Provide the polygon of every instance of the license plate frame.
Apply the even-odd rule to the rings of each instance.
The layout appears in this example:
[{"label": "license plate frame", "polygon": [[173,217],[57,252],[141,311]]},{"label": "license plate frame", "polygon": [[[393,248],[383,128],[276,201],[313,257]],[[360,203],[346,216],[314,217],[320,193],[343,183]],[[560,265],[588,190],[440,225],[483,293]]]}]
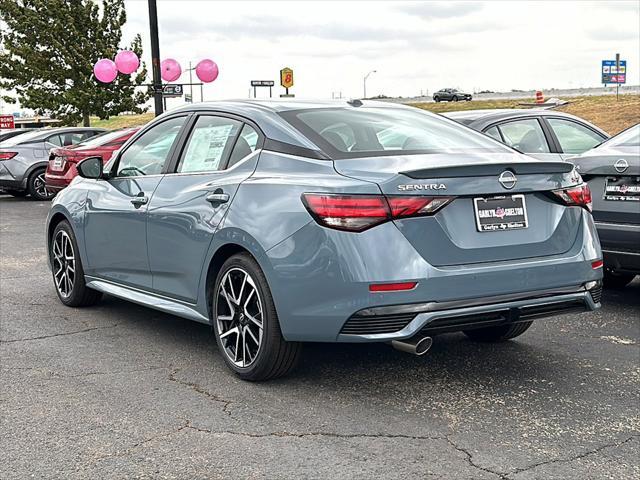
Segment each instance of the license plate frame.
[{"label": "license plate frame", "polygon": [[[481,233],[491,232],[520,230],[529,228],[528,216],[525,197],[522,193],[521,194],[505,195],[485,197],[476,197],[473,199],[474,207],[474,213],[477,231]],[[511,209],[522,208],[522,213],[517,212],[509,215]],[[516,217],[513,221],[504,220],[502,219],[509,216]],[[492,212],[494,213],[481,214],[481,212]],[[503,213],[502,217],[499,213]]]},{"label": "license plate frame", "polygon": [[[605,182],[603,196],[603,200],[610,201],[640,201],[640,177],[628,176],[617,176],[615,177],[606,177]],[[620,189],[620,187],[632,187],[633,191],[628,195],[628,189]]]},{"label": "license plate frame", "polygon": [[52,168],[56,170],[61,170],[63,166],[63,157],[59,156],[55,156],[53,160]]}]

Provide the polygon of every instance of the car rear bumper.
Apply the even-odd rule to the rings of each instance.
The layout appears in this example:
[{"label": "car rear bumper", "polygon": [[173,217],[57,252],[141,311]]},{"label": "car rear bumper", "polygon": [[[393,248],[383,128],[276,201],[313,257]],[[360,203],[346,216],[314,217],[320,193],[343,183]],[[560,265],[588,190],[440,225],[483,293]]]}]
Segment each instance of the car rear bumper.
[{"label": "car rear bumper", "polygon": [[[601,259],[602,255],[591,216],[585,211],[583,215],[583,225],[572,246],[567,252],[558,255],[440,267],[430,265],[415,249],[393,223],[383,224],[359,234],[355,234],[326,229],[312,222],[267,252],[269,264],[264,268],[276,306],[283,335],[287,340],[331,342],[340,341],[384,341],[396,338],[408,338],[434,320],[480,312],[544,305],[550,301],[547,294],[543,300],[537,298],[541,291],[549,290],[556,295],[553,303],[583,301],[585,311],[594,309],[597,302],[592,303],[582,285],[602,279],[602,268],[593,268],[592,262]],[[396,323],[397,329],[382,336],[348,336],[342,329],[359,311],[375,308],[426,304],[432,306]],[[371,284],[416,281],[416,287],[408,291],[384,292],[369,292]],[[497,306],[495,302],[479,304],[485,299],[508,295],[510,299]],[[451,312],[451,302],[457,302],[456,312]]]},{"label": "car rear bumper", "polygon": [[522,322],[567,313],[592,311],[600,308],[602,285],[600,281],[593,281],[580,286],[534,292],[516,295],[506,295],[489,298],[468,299],[450,302],[437,302],[366,309],[358,312],[345,323],[338,338],[338,342],[376,342],[410,338],[419,333],[427,335]]},{"label": "car rear bumper", "polygon": [[603,256],[606,267],[617,272],[636,273],[640,273],[640,225],[634,224],[613,223],[607,222],[595,222],[602,246]]},{"label": "car rear bumper", "polygon": [[77,175],[77,171],[74,165],[70,165],[65,172],[55,173],[48,169],[45,174],[45,181],[47,189],[57,192],[67,187],[71,182]]}]

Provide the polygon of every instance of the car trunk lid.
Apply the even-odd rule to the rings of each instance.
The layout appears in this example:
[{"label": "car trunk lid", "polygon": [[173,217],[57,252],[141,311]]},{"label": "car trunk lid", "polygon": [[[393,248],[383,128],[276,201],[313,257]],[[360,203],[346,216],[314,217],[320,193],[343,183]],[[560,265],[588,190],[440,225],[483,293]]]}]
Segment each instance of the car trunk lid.
[{"label": "car trunk lid", "polygon": [[[571,248],[580,232],[582,212],[580,208],[569,208],[560,203],[551,191],[581,183],[571,164],[564,162],[543,162],[518,154],[438,154],[373,157],[334,161],[336,170],[343,175],[375,183],[386,196],[454,196],[454,200],[434,215],[400,219],[393,221],[410,243],[433,266],[450,266],[485,262],[506,261],[563,254]],[[497,224],[520,222],[521,227],[480,231],[498,217]],[[503,184],[499,179],[503,173]]]}]

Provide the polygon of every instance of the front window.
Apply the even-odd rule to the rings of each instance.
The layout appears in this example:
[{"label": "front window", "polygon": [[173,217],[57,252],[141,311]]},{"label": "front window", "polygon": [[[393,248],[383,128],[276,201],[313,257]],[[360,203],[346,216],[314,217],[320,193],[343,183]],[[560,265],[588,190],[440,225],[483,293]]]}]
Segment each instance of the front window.
[{"label": "front window", "polygon": [[512,151],[497,142],[451,120],[416,109],[408,109],[377,107],[358,107],[354,108],[333,108],[298,110],[282,112],[281,116],[334,158],[354,158],[372,156],[403,154],[439,153],[477,151],[502,153]]}]

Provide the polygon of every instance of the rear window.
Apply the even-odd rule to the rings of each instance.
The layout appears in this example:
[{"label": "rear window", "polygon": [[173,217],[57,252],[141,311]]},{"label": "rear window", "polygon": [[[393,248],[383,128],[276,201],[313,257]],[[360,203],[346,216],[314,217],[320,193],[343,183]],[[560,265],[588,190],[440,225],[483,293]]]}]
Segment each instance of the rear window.
[{"label": "rear window", "polygon": [[631,127],[617,135],[613,137],[602,145],[608,146],[625,146],[630,147],[640,146],[640,124],[638,124],[632,127]]},{"label": "rear window", "polygon": [[296,110],[281,112],[281,116],[285,119],[333,158],[354,158],[372,156],[478,151],[489,152],[512,152],[508,148],[484,135],[462,126],[454,121],[419,110],[377,107],[355,107]]},{"label": "rear window", "polygon": [[85,141],[80,144],[80,146],[85,147],[95,147],[105,145],[119,139],[131,131],[128,129],[119,129],[121,130],[110,131],[98,134]]},{"label": "rear window", "polygon": [[40,130],[36,130],[31,132],[21,134],[6,140],[2,142],[2,147],[9,146],[15,146],[23,143],[27,143],[46,136],[46,132]]}]

